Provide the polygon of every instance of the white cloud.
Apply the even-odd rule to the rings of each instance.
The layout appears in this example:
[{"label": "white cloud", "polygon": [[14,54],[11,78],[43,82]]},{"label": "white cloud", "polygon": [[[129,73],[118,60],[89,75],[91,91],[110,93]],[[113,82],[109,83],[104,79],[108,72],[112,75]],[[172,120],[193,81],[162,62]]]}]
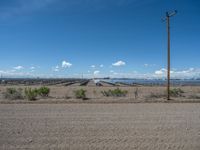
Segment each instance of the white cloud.
[{"label": "white cloud", "polygon": [[[163,68],[159,70],[156,70],[155,73],[157,75],[166,75],[167,73],[167,69]],[[176,71],[172,70],[171,69],[170,73],[174,73]]]},{"label": "white cloud", "polygon": [[52,70],[56,72],[60,71],[59,70],[59,66],[56,66],[55,68],[54,66]]},{"label": "white cloud", "polygon": [[62,68],[69,68],[73,65],[72,64],[66,61],[62,61]]},{"label": "white cloud", "polygon": [[[167,69],[163,68],[160,69],[153,72],[142,73],[134,71],[135,72],[116,72],[112,70],[109,71],[110,75],[108,75],[112,78],[122,78],[120,77],[128,78],[149,79],[162,78],[166,78],[167,76]],[[198,69],[193,68],[190,68],[182,70],[173,69],[170,71],[171,75],[171,78],[182,79],[196,78],[200,78],[200,68]]]},{"label": "white cloud", "polygon": [[95,65],[91,65],[91,68],[95,68],[96,66]]},{"label": "white cloud", "polygon": [[112,64],[114,66],[123,66],[127,64],[125,62],[120,60],[121,61],[118,61]]},{"label": "white cloud", "polygon": [[155,71],[155,74],[158,75],[162,75],[163,73],[163,71],[159,70]]},{"label": "white cloud", "polygon": [[17,67],[12,67],[16,70],[21,70],[25,68],[22,66],[15,66]]},{"label": "white cloud", "polygon": [[30,77],[28,76],[33,75],[29,72],[17,72],[13,70],[0,70],[0,74],[1,74],[5,77]]},{"label": "white cloud", "polygon": [[164,68],[163,68],[159,70],[156,70],[155,73],[157,75],[162,75],[166,73],[168,71]]},{"label": "white cloud", "polygon": [[29,68],[32,70],[34,70],[36,68],[33,66]]},{"label": "white cloud", "polygon": [[102,63],[100,66],[101,68],[105,66],[103,65]]},{"label": "white cloud", "polygon": [[[187,78],[200,77],[200,69],[189,68],[184,70],[179,70],[173,69],[170,71],[172,79],[173,78],[181,78],[179,79]],[[155,76],[153,77],[166,77],[167,73],[167,69],[163,68],[159,70],[157,70],[154,72]]]},{"label": "white cloud", "polygon": [[101,72],[97,70],[95,71],[94,72],[94,73],[92,74],[97,75]]}]

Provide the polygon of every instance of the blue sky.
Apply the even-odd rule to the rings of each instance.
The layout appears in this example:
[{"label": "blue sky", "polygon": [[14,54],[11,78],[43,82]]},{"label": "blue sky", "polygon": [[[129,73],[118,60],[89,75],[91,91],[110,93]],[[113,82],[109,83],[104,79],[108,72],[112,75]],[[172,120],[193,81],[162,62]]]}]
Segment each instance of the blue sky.
[{"label": "blue sky", "polygon": [[0,75],[12,77],[33,77],[37,76],[46,77],[81,77],[83,73],[83,77],[102,77],[106,76],[115,77],[137,77],[141,78],[162,77],[166,76],[166,23],[160,20],[164,17],[167,10],[178,10],[178,14],[171,18],[171,58],[172,76],[180,78],[187,77],[200,77],[199,51],[200,45],[200,2],[197,0],[102,0],[0,0]]}]

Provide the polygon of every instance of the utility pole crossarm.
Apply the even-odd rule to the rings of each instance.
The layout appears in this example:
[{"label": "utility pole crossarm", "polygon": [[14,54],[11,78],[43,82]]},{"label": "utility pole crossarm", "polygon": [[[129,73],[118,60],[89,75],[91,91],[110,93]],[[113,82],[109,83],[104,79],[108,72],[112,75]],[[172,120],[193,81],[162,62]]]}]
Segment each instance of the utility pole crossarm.
[{"label": "utility pole crossarm", "polygon": [[177,10],[170,12],[166,12],[168,17],[171,17],[177,14]]}]

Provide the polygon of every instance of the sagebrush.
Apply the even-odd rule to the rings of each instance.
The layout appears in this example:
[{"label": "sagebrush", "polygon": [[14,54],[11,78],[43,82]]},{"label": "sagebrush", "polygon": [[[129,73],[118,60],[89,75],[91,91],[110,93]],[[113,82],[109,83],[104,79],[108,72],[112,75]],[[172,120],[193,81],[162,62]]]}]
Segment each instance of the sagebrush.
[{"label": "sagebrush", "polygon": [[44,86],[42,87],[38,89],[37,88],[38,95],[42,96],[43,97],[48,97],[50,92],[50,89],[47,87]]},{"label": "sagebrush", "polygon": [[125,97],[127,95],[128,91],[119,89],[118,87],[117,89],[111,90],[111,89],[107,91],[101,91],[101,92],[104,96],[108,97],[112,96],[110,97]]},{"label": "sagebrush", "polygon": [[170,89],[170,96],[175,97],[179,97],[183,96],[184,91],[182,89],[178,88],[173,88],[175,89]]},{"label": "sagebrush", "polygon": [[86,99],[86,90],[82,89],[79,89],[74,91],[75,97],[79,99],[84,99],[82,100]]},{"label": "sagebrush", "polygon": [[25,92],[25,96],[28,100],[32,101],[36,100],[36,99],[38,95],[38,89],[26,88],[25,89],[24,94]]},{"label": "sagebrush", "polygon": [[22,89],[21,88],[15,89],[17,88],[7,88],[5,92],[3,93],[3,97],[6,99],[14,100],[19,99],[23,99]]}]

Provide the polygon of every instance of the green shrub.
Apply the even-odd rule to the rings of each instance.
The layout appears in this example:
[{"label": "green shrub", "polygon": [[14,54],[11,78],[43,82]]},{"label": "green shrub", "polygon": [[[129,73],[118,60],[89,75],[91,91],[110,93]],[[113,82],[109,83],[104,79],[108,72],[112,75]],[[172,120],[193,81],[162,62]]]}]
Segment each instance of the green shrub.
[{"label": "green shrub", "polygon": [[37,90],[38,94],[43,97],[48,97],[49,96],[50,90],[49,88],[44,86],[45,87],[42,87],[38,89]]},{"label": "green shrub", "polygon": [[21,99],[23,99],[22,90],[21,88],[15,89],[17,88],[8,88],[7,87],[6,92],[3,93],[4,98],[12,100]]},{"label": "green shrub", "polygon": [[38,95],[38,89],[25,88],[25,96],[28,100],[32,101],[36,100],[36,99]]},{"label": "green shrub", "polygon": [[185,92],[181,89],[179,88],[173,88],[175,89],[170,89],[170,96],[174,97],[178,97],[183,96],[181,95]]},{"label": "green shrub", "polygon": [[75,97],[79,99],[84,99],[82,100],[86,99],[86,91],[87,90],[79,89],[74,91]]},{"label": "green shrub", "polygon": [[125,97],[127,95],[128,91],[119,89],[118,87],[117,89],[105,91],[100,92],[105,96],[108,97],[112,96],[113,97]]}]

